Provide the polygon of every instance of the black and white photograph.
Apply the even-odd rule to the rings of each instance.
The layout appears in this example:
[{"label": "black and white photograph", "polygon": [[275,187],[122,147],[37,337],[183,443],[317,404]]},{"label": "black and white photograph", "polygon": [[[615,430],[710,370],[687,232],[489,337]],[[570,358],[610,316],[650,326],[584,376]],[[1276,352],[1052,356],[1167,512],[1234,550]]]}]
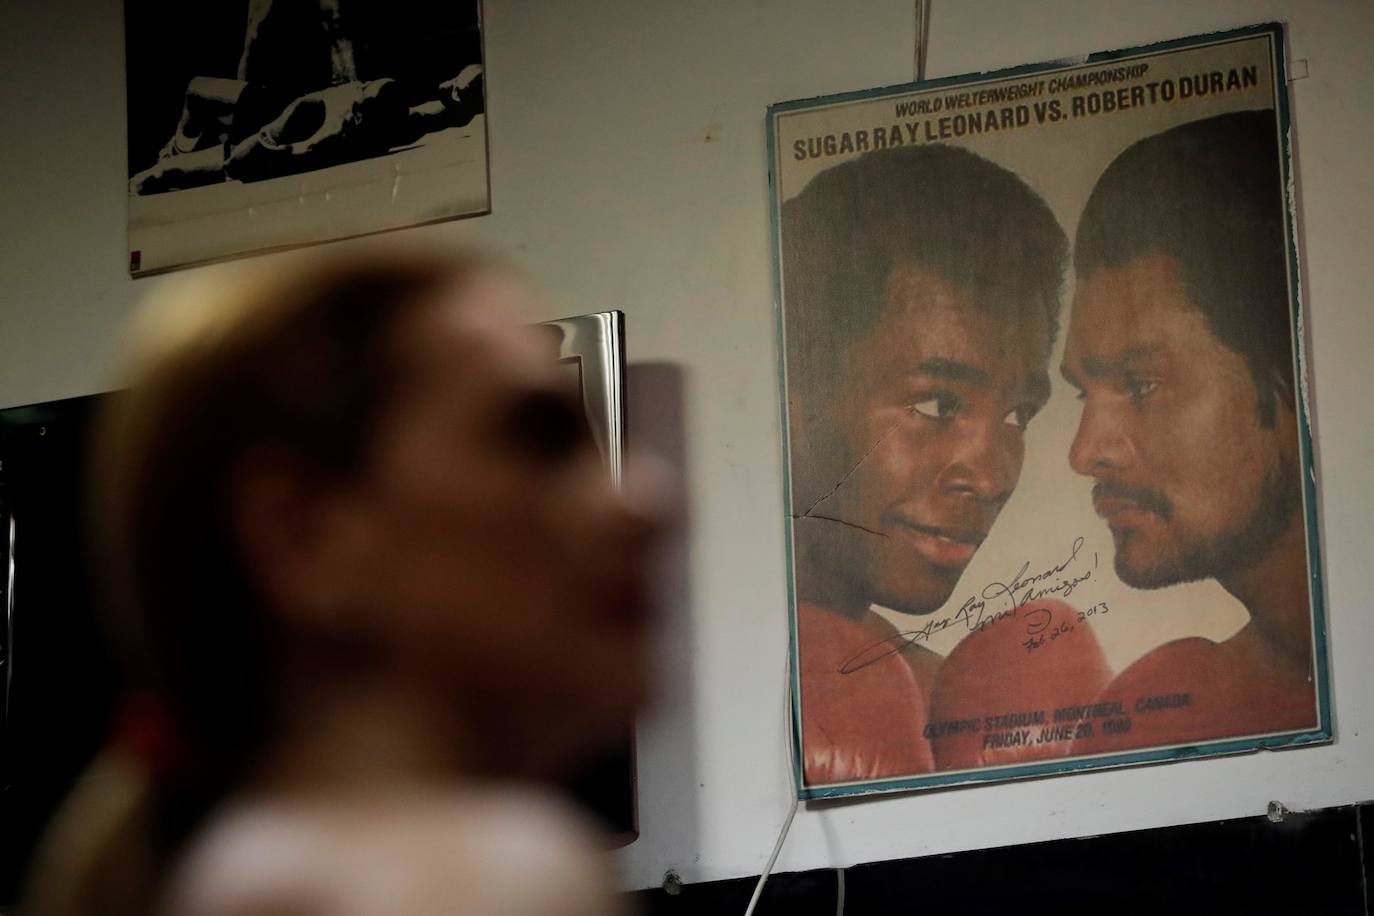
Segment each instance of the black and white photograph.
[{"label": "black and white photograph", "polygon": [[488,212],[485,89],[480,0],[441,4],[402,0],[382,4],[360,0],[211,0],[191,8],[168,0],[128,0],[125,7],[128,91],[129,269],[136,275],[253,252],[299,245]]}]

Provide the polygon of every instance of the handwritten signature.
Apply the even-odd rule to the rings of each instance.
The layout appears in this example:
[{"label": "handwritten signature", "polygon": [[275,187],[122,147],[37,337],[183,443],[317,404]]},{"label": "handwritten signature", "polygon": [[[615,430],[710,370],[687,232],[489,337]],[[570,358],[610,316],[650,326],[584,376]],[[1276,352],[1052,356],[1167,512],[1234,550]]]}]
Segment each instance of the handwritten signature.
[{"label": "handwritten signature", "polygon": [[[1003,619],[1014,616],[1022,607],[1049,596],[1068,598],[1079,588],[1091,580],[1098,563],[1096,551],[1091,554],[1092,568],[1086,568],[1087,556],[1083,554],[1085,539],[1081,535],[1073,541],[1068,557],[1049,567],[1031,574],[1028,560],[1008,582],[990,582],[976,595],[970,596],[953,614],[928,620],[921,628],[898,633],[860,649],[840,666],[839,674],[852,674],[901,651],[913,643],[927,641],[936,634],[962,623],[967,631],[981,630]],[[1047,608],[1033,608],[1024,614],[1027,634],[1033,638],[1051,624],[1053,613]]]}]

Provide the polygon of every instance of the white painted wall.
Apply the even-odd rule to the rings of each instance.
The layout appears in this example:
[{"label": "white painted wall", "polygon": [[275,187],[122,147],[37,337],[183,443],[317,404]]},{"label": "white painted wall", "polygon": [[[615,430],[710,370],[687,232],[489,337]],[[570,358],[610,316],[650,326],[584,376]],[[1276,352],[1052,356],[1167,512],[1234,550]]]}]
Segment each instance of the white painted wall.
[{"label": "white painted wall", "polygon": [[[753,873],[762,868],[789,803],[783,724],[785,611],[775,356],[763,119],[768,102],[906,81],[912,76],[912,0],[701,0],[692,4],[660,0],[487,0],[493,215],[411,231],[414,237],[481,240],[502,246],[551,292],[547,317],[616,306],[627,311],[631,363],[671,363],[681,383],[690,527],[673,623],[662,644],[667,696],[640,729],[642,837],[622,855],[625,887],[655,885],[670,866],[690,882]],[[1352,0],[1293,0],[1137,3],[1132,0],[933,0],[927,75],[939,76],[1057,58],[1272,19],[1289,21],[1291,55],[1309,62],[1310,76],[1293,84],[1310,360],[1313,377],[1338,741],[1333,746],[808,808],[799,814],[778,868],[801,869],[1255,814],[1272,798],[1299,809],[1374,798],[1374,568],[1365,555],[1373,541],[1374,431],[1364,400],[1374,389],[1374,322],[1368,318],[1368,292],[1374,288],[1374,196],[1371,177],[1374,4]],[[11,0],[0,15],[0,406],[100,391],[119,322],[152,281],[126,277],[122,11],[117,0]],[[672,391],[645,385],[636,408],[645,438],[662,438],[674,412]]]}]

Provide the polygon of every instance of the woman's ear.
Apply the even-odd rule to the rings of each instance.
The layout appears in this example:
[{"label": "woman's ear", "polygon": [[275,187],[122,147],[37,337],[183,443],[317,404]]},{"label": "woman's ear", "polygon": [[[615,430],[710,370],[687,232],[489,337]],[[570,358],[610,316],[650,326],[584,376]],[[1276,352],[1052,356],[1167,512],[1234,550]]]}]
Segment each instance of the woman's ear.
[{"label": "woman's ear", "polygon": [[261,447],[241,457],[230,478],[228,498],[231,526],[245,573],[274,613],[295,626],[332,628],[338,615],[347,613],[357,599],[354,577],[359,569],[360,532],[346,484],[283,449]]}]

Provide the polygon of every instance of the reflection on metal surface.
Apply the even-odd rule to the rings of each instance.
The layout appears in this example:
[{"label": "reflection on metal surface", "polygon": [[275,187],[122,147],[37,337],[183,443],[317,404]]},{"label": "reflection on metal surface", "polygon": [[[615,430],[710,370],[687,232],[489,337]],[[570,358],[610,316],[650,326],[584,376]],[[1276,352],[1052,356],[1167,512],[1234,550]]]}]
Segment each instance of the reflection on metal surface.
[{"label": "reflection on metal surface", "polygon": [[580,371],[582,399],[593,438],[602,454],[616,484],[620,482],[624,443],[624,397],[623,388],[624,366],[624,317],[621,311],[607,311],[546,322],[545,326],[559,329],[561,333],[560,356],[563,360],[576,363]]},{"label": "reflection on metal surface", "polygon": [[[570,378],[578,383],[588,427],[616,486],[620,486],[624,446],[625,409],[624,392],[624,314],[619,311],[606,311],[547,322],[542,325],[557,332],[560,360],[568,365]],[[626,721],[622,738],[566,784],[566,788],[604,822],[608,830],[606,841],[611,848],[626,846],[638,838],[638,819],[633,721]]]}]

